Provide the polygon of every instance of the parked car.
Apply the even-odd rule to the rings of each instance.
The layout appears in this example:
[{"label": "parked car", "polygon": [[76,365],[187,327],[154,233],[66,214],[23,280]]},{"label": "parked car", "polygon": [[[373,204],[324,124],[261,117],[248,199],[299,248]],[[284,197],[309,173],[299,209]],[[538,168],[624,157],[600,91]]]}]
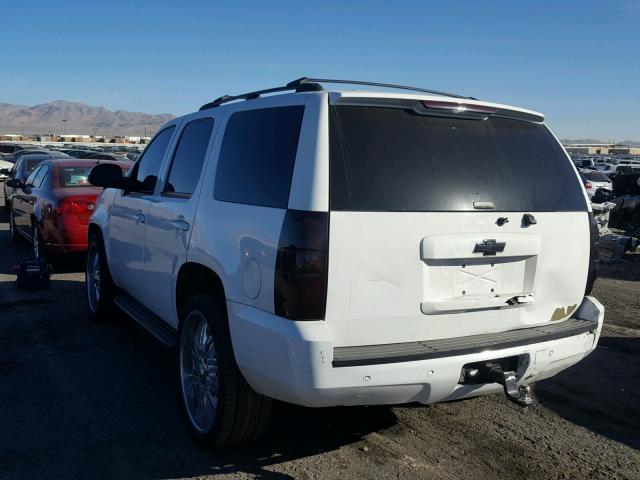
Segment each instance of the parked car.
[{"label": "parked car", "polygon": [[451,401],[503,390],[509,399],[521,405],[531,403],[530,383],[552,376],[577,362],[596,348],[605,309],[590,294],[596,272],[596,229],[577,172],[538,112],[434,92],[391,93],[324,89],[317,81],[302,79],[283,87],[232,97],[225,96],[163,126],[125,178],[111,163],[95,166],[89,181],[105,188],[90,219],[86,277],[88,307],[95,319],[108,319],[116,305],[177,352],[181,404],[190,433],[219,447],[256,438],[267,423],[271,398],[312,407]]},{"label": "parked car", "polygon": [[4,159],[12,163],[16,163],[19,158],[24,155],[33,155],[38,154],[51,155],[55,153],[51,151],[42,149],[30,148],[24,148],[26,149],[19,150],[5,157]]},{"label": "parked car", "polygon": [[7,155],[13,154],[14,152],[19,151],[24,149],[24,147],[18,144],[6,143],[0,143],[0,154]]},{"label": "parked car", "polygon": [[[34,169],[23,184],[19,184],[17,179],[10,181],[18,191],[12,197],[9,222],[11,238],[16,241],[22,236],[33,243],[34,256],[46,258],[56,254],[86,251],[87,245],[87,231],[89,220],[101,189],[95,187],[88,182],[88,176],[91,169],[98,162],[66,158],[44,160]],[[113,162],[113,166],[125,172],[129,169],[130,163]]]},{"label": "parked car", "polygon": [[[47,154],[38,153],[34,153],[27,155],[23,155],[19,157],[10,170],[4,170],[7,176],[7,181],[3,184],[5,202],[4,207],[6,211],[9,211],[10,206],[13,196],[25,182],[27,178],[38,165],[44,161],[56,158],[69,158],[65,155],[57,152],[45,153]],[[15,178],[14,186],[8,181]]]},{"label": "parked car", "polygon": [[80,157],[80,158],[100,160],[120,161],[124,161],[128,162],[129,160],[125,157],[110,153],[101,153],[91,152],[91,154],[85,155]]},{"label": "parked car", "polygon": [[77,158],[85,158],[89,155],[96,153],[95,151],[76,149],[63,149],[62,152],[70,156]]},{"label": "parked car", "polygon": [[581,178],[583,179],[583,183],[589,197],[591,199],[599,188],[604,188],[608,190],[613,190],[613,185],[609,177],[604,174],[600,172],[596,171],[583,170],[581,173]]}]

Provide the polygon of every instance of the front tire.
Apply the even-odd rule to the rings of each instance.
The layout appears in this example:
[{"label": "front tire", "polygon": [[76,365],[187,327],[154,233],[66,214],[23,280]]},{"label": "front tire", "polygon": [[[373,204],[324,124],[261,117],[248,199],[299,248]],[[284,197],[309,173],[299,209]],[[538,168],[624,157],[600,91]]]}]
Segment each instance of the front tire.
[{"label": "front tire", "polygon": [[115,298],[115,288],[109,270],[102,241],[100,237],[96,235],[91,235],[89,246],[87,252],[87,260],[85,272],[85,280],[88,308],[92,317],[97,320],[105,320],[113,316],[115,309],[114,296]]},{"label": "front tire", "polygon": [[256,439],[266,429],[271,409],[271,399],[254,391],[245,380],[236,363],[231,342],[224,299],[207,295],[197,295],[188,301],[182,312],[178,346],[179,391],[185,419],[190,432],[196,440],[215,447],[231,446]]},{"label": "front tire", "polygon": [[9,215],[9,227],[10,239],[14,242],[18,242],[22,240],[22,238],[20,234],[17,230],[15,225],[15,221],[12,208],[11,210],[10,208]]}]

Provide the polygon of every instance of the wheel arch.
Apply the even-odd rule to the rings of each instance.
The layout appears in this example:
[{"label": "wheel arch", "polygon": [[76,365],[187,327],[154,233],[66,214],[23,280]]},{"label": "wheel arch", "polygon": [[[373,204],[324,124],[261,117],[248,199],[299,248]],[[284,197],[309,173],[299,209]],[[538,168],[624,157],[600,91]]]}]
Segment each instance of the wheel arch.
[{"label": "wheel arch", "polygon": [[220,277],[215,271],[208,267],[199,263],[191,262],[186,262],[181,267],[176,277],[175,294],[176,317],[180,320],[180,313],[183,307],[189,299],[196,295],[203,294],[210,294],[218,296],[225,300],[226,297],[223,283]]}]

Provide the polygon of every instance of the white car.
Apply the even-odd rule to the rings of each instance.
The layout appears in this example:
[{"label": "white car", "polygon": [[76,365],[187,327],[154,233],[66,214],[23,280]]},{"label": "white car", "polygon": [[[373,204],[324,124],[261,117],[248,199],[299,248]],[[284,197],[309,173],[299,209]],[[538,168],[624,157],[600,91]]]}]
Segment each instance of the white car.
[{"label": "white car", "polygon": [[609,190],[613,190],[613,185],[611,179],[603,173],[601,172],[590,170],[581,170],[581,174],[583,177],[583,183],[589,197],[590,199],[596,194],[597,189],[602,188]]},{"label": "white car", "polygon": [[509,399],[524,406],[531,402],[531,382],[548,378],[581,360],[596,347],[603,321],[604,307],[590,295],[596,271],[596,230],[585,191],[567,153],[536,112],[455,95],[405,87],[398,93],[325,89],[322,85],[346,82],[302,78],[285,86],[212,101],[197,112],[172,120],[160,129],[125,179],[119,168],[105,163],[93,168],[89,181],[105,188],[90,219],[86,282],[89,309],[96,319],[109,319],[116,305],[177,352],[180,396],[190,433],[217,446],[236,444],[257,437],[267,424],[271,398],[312,407],[410,403],[430,404],[504,391]]}]

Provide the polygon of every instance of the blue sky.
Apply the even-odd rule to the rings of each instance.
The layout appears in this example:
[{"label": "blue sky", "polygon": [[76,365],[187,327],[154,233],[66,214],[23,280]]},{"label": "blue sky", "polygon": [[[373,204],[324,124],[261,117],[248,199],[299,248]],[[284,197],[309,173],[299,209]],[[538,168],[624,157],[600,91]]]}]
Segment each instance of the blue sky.
[{"label": "blue sky", "polygon": [[28,2],[8,2],[2,6],[0,89],[0,101],[31,105],[59,99],[72,100],[113,109],[180,114],[190,112],[217,96],[283,84],[303,75],[391,82],[452,91],[542,111],[559,137],[640,140],[640,0],[600,1],[514,1],[506,2],[446,1],[280,2],[152,1],[68,1],[57,4],[48,1],[32,0]]}]

